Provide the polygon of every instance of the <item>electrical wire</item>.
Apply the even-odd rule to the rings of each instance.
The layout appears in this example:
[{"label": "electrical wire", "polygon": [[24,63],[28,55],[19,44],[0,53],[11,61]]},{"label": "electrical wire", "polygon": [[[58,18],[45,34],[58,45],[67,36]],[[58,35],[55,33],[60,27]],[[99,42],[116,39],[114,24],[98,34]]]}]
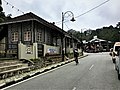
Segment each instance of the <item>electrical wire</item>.
[{"label": "electrical wire", "polygon": [[[111,0],[106,0],[108,1],[105,1],[98,5],[87,11],[75,17],[75,18],[79,18],[79,17],[84,15],[96,9],[101,6],[110,1]],[[56,23],[61,24],[62,21],[58,21],[58,22],[55,23],[58,24]],[[66,20],[62,23],[68,22],[70,20]]]},{"label": "electrical wire", "polygon": [[88,13],[101,6],[111,0],[108,0],[100,4],[89,10],[75,17],[76,18],[77,18],[84,15]]},{"label": "electrical wire", "polygon": [[70,29],[66,23],[65,22],[65,26],[66,26],[69,31]]},{"label": "electrical wire", "polygon": [[[101,6],[110,1],[111,0],[107,0],[98,5],[87,11],[75,17],[76,18],[78,18],[96,9]],[[24,14],[24,12],[18,8],[11,4],[5,0],[2,0],[7,4],[5,5],[10,5],[12,9],[14,8],[15,9],[23,14]],[[54,23],[58,24],[57,25],[61,24],[62,21],[59,21]],[[62,23],[68,22],[70,20],[66,20]],[[65,24],[68,29],[70,28]],[[69,16],[70,16],[70,15],[69,14]]]},{"label": "electrical wire", "polygon": [[3,0],[6,4],[6,5],[10,5],[12,9],[15,9],[23,14],[24,14],[24,12],[18,8],[8,2],[9,1]]}]

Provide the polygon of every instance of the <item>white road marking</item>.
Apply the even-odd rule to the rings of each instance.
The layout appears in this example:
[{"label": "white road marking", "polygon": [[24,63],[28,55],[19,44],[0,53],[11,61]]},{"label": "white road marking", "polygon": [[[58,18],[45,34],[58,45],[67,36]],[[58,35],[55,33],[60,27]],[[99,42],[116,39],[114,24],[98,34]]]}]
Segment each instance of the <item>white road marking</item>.
[{"label": "white road marking", "polygon": [[71,90],[76,90],[76,87],[75,87]]},{"label": "white road marking", "polygon": [[94,66],[95,65],[90,65],[92,66],[88,69],[91,70]]}]

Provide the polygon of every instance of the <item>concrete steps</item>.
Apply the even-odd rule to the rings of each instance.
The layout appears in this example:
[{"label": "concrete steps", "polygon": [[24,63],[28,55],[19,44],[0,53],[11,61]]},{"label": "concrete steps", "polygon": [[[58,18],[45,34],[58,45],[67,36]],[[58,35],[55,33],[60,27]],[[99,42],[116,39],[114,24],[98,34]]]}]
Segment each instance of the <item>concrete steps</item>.
[{"label": "concrete steps", "polygon": [[27,64],[24,64],[22,63],[18,60],[2,60],[4,61],[0,62],[0,80],[4,79],[17,75],[25,72],[29,70],[29,68]]}]

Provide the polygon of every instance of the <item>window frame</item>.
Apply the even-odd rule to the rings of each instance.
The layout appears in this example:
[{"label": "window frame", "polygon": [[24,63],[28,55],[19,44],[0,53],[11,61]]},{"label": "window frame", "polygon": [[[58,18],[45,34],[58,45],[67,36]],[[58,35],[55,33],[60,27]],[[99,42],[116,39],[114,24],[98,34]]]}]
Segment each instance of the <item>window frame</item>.
[{"label": "window frame", "polygon": [[42,32],[37,32],[37,41],[40,42],[42,41]]},{"label": "window frame", "polygon": [[17,42],[19,37],[18,32],[12,32],[11,35],[11,41],[13,42]]},{"label": "window frame", "polygon": [[31,41],[31,31],[27,31],[25,32],[24,33],[24,41]]}]

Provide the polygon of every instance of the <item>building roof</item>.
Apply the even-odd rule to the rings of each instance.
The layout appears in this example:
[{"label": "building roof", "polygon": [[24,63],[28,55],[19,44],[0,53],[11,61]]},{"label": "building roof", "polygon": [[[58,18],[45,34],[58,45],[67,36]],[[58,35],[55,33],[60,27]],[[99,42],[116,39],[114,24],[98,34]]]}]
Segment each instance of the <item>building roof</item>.
[{"label": "building roof", "polygon": [[94,36],[94,38],[88,42],[105,42],[107,40],[100,39],[96,37],[98,36]]},{"label": "building roof", "polygon": [[0,24],[1,25],[5,25],[15,23],[23,22],[28,21],[32,21],[33,20],[38,22],[44,25],[53,29],[55,29],[65,34],[65,31],[58,27],[53,23],[50,23],[40,17],[36,15],[31,12],[24,14],[10,19],[5,21],[1,23]]},{"label": "building roof", "polygon": [[7,20],[1,23],[0,22],[0,26],[2,24],[7,24],[21,22],[33,20],[37,20],[40,21],[44,23],[49,23],[47,21],[34,14],[31,12],[25,14],[12,18]]},{"label": "building roof", "polygon": [[[31,12],[25,14],[12,18],[7,20],[1,23],[0,24],[1,25],[6,25],[10,24],[23,22],[28,21],[36,21],[48,27],[58,31],[62,33],[66,36],[71,36],[69,35],[68,34],[68,33],[60,28],[58,27],[53,23],[48,22],[40,17]],[[75,39],[79,41],[79,40],[74,37],[73,38]]]}]

